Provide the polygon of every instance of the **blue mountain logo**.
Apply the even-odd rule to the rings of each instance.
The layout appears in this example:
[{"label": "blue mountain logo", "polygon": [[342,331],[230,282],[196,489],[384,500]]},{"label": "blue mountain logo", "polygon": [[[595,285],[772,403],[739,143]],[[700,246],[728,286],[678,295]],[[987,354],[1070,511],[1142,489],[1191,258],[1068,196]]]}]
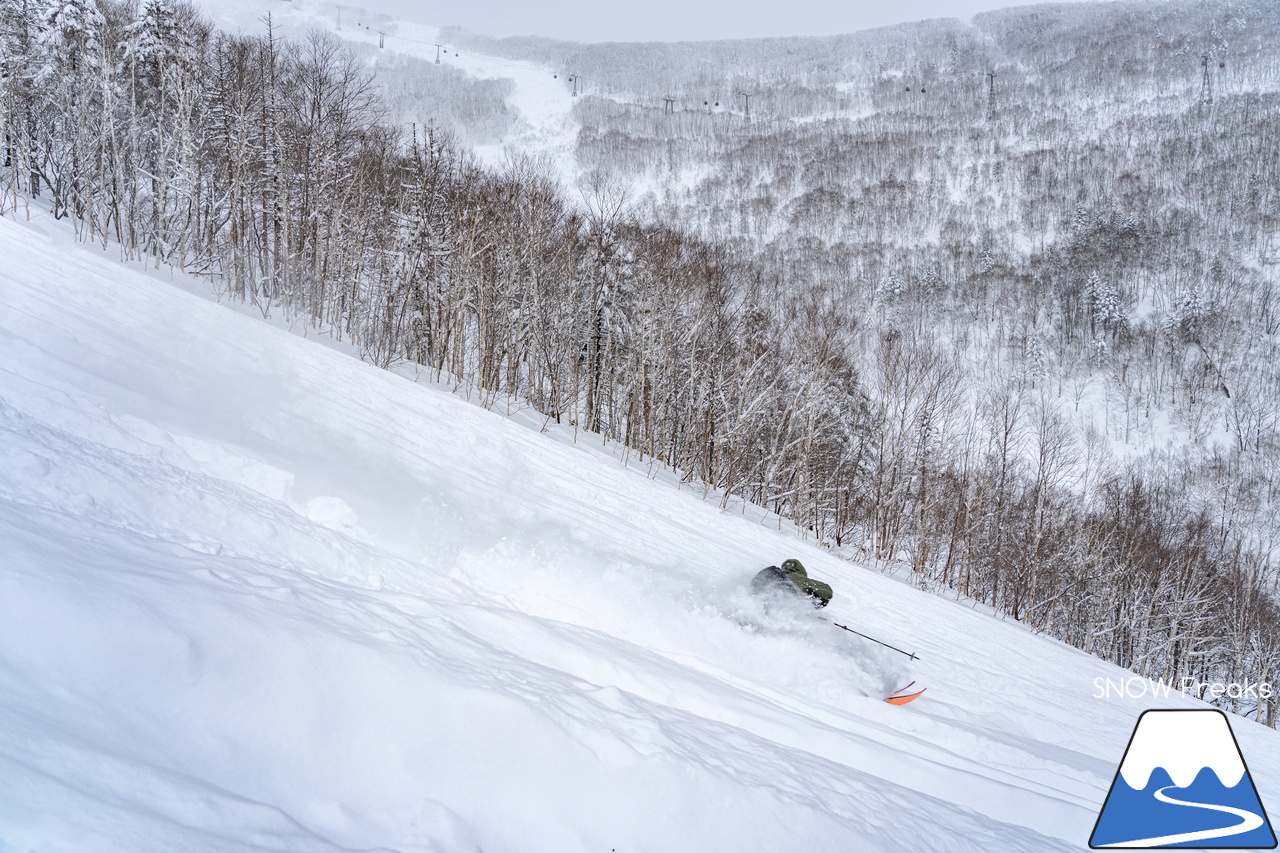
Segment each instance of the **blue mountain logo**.
[{"label": "blue mountain logo", "polygon": [[1278,844],[1225,713],[1215,710],[1147,710],[1139,718],[1088,845],[1095,849],[1125,848],[1274,849]]}]

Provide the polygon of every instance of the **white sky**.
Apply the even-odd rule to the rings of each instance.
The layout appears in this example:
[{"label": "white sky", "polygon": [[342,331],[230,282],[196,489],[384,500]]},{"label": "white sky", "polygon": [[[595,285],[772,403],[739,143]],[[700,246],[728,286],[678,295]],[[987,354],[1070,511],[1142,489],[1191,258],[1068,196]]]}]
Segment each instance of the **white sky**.
[{"label": "white sky", "polygon": [[899,0],[895,2],[868,2],[861,0],[746,0],[708,2],[704,0],[593,0],[359,0],[358,6],[420,23],[445,26],[457,24],[479,33],[496,36],[539,35],[582,41],[671,41],[797,35],[828,35],[929,18],[950,17],[969,18],[981,11],[1031,3],[1014,0]]}]

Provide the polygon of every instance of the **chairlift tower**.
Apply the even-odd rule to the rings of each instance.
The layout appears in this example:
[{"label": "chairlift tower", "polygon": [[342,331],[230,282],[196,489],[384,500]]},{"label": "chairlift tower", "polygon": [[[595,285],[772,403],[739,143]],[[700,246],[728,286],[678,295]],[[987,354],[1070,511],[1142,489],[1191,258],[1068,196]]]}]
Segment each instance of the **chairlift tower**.
[{"label": "chairlift tower", "polygon": [[1202,55],[1202,85],[1200,97],[1201,104],[1212,104],[1213,100],[1212,85],[1212,81],[1209,66],[1209,55],[1207,52]]}]

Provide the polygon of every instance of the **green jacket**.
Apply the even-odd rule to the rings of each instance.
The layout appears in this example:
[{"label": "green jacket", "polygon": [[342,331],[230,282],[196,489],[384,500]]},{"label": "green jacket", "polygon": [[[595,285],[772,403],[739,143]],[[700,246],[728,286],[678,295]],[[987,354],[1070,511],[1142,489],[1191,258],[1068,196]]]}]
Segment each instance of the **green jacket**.
[{"label": "green jacket", "polygon": [[781,590],[808,595],[814,599],[817,606],[826,606],[832,598],[833,592],[831,587],[824,582],[809,578],[803,565],[797,559],[788,559],[780,566],[770,566],[758,573],[752,581],[752,590],[757,593],[769,590]]}]

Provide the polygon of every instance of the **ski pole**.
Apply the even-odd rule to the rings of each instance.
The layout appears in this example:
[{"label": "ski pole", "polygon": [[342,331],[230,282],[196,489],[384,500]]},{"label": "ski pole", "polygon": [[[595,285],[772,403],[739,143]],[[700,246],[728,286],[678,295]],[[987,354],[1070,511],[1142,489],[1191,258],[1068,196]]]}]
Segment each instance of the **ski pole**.
[{"label": "ski pole", "polygon": [[839,623],[832,623],[837,627],[881,645],[908,656],[912,660],[920,659],[914,653],[910,653],[902,650],[889,644],[864,634]]}]

